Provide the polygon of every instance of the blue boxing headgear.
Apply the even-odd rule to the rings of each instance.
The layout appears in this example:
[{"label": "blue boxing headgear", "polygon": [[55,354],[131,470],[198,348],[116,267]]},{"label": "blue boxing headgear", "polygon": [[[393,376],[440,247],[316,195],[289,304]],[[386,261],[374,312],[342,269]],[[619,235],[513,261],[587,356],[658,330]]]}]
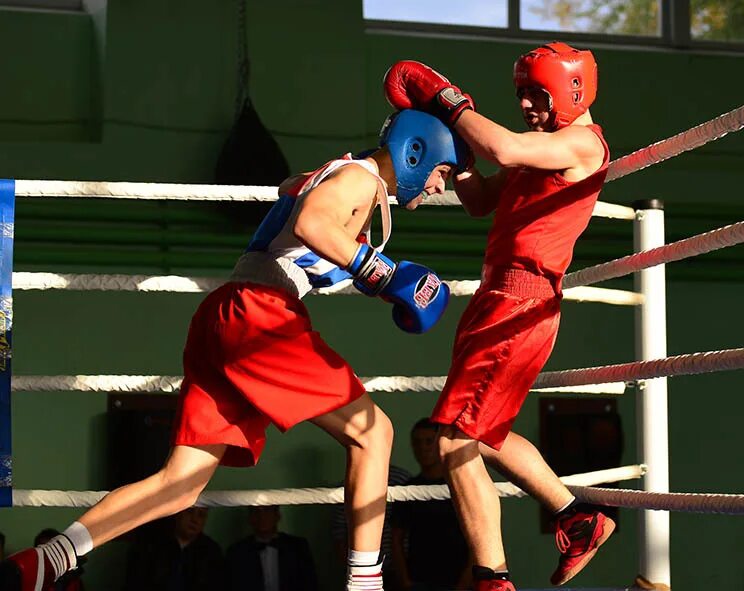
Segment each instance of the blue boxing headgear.
[{"label": "blue boxing headgear", "polygon": [[397,182],[396,200],[400,205],[405,206],[416,197],[423,192],[426,181],[436,166],[442,164],[451,164],[457,169],[463,169],[468,161],[470,152],[464,141],[437,118],[424,112],[408,109],[392,114],[383,125],[380,135],[380,147],[387,147],[390,154]]}]

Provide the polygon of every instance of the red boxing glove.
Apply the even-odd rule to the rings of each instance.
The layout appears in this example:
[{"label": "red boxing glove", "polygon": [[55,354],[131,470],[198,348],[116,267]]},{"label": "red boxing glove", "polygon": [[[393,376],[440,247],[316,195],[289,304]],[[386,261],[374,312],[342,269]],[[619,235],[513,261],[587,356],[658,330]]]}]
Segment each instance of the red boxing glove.
[{"label": "red boxing glove", "polygon": [[386,99],[397,110],[412,108],[428,112],[437,117],[449,126],[453,126],[462,113],[468,109],[475,110],[475,106],[471,97],[467,94],[462,93],[458,87],[450,83],[448,79],[424,64],[416,61],[404,60],[395,63],[385,74],[383,83]]}]

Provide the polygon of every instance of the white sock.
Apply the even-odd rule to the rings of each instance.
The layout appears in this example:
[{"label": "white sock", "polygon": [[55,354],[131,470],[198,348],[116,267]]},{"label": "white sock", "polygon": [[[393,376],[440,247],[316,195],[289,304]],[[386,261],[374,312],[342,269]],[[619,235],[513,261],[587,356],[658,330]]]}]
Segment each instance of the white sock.
[{"label": "white sock", "polygon": [[48,542],[44,544],[40,545],[39,549],[47,556],[53,568],[55,575],[55,580],[67,572],[77,567],[77,559],[73,545],[65,535],[57,535]]},{"label": "white sock", "polygon": [[365,566],[376,565],[379,559],[380,551],[379,549],[375,551],[359,551],[350,549],[348,553],[348,564],[351,566]]},{"label": "white sock", "polygon": [[77,556],[83,556],[88,553],[93,549],[93,542],[90,534],[87,528],[81,523],[76,521],[71,526],[66,529],[63,533],[72,543]]},{"label": "white sock", "polygon": [[350,550],[348,555],[347,578],[346,591],[383,591],[382,564],[377,562],[380,560],[380,551],[366,552]]},{"label": "white sock", "polygon": [[573,498],[567,503],[556,511],[555,511],[554,515],[557,515],[566,510],[576,499],[575,497],[571,497]]}]

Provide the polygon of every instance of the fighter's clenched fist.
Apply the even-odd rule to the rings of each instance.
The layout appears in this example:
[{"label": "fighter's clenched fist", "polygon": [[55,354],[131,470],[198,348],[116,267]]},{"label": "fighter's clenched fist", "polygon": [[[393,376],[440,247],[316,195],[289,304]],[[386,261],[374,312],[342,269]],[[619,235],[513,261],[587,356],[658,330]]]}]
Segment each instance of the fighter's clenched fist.
[{"label": "fighter's clenched fist", "polygon": [[397,62],[389,69],[385,75],[383,83],[385,95],[389,103],[398,110],[413,108],[431,113],[448,125],[454,125],[463,112],[468,109],[475,110],[474,102],[469,95],[463,93],[445,77],[425,64],[410,60],[402,60]]}]

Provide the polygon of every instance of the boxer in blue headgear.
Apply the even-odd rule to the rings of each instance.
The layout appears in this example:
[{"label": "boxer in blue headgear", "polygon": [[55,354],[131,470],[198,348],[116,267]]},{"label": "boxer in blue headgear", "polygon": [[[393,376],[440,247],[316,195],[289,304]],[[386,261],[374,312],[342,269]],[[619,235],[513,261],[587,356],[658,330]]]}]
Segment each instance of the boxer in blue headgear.
[{"label": "boxer in blue headgear", "polygon": [[428,178],[437,165],[450,164],[459,172],[467,168],[471,160],[471,153],[464,141],[437,118],[424,112],[409,109],[394,113],[387,119],[380,133],[380,146],[388,148],[396,178],[396,200],[400,205],[407,206],[421,194]]},{"label": "boxer in blue headgear", "polygon": [[[143,524],[192,506],[219,464],[249,467],[258,461],[265,443],[265,429],[271,422],[282,432],[305,420],[323,429],[347,449],[345,495],[350,547],[346,591],[382,591],[380,546],[386,503],[387,477],[393,434],[390,419],[374,404],[354,371],[313,329],[307,310],[299,299],[314,287],[328,286],[350,278],[357,289],[391,304],[394,324],[408,333],[423,333],[438,323],[448,303],[449,289],[430,268],[408,261],[393,262],[381,252],[391,230],[388,187],[396,187],[399,204],[414,210],[425,196],[443,192],[447,178],[468,161],[455,136],[433,116],[406,110],[388,120],[379,148],[365,157],[335,159],[313,172],[294,177],[279,185],[279,198],[252,237],[228,281],[207,296],[192,319],[183,356],[184,371],[171,454],[162,469],[148,479],[121,487],[101,500],[60,535],[37,547],[18,552],[0,565],[0,590],[29,591],[44,589],[79,564],[78,558],[108,541]],[[382,215],[383,242],[374,248],[369,242],[369,226],[379,204]]]}]

